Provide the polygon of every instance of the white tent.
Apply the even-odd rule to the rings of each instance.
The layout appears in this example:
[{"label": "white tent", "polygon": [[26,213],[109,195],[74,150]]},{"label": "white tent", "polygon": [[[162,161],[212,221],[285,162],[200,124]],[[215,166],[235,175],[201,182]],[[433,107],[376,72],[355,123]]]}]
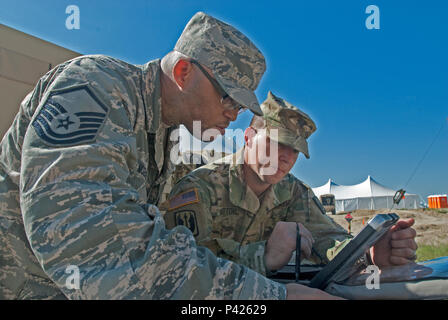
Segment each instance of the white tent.
[{"label": "white tent", "polygon": [[[347,211],[352,211],[358,209],[367,209],[371,210],[392,208],[393,204],[393,198],[396,192],[395,190],[386,187],[377,182],[369,175],[366,180],[356,185],[346,186],[337,184],[330,179],[327,183],[319,187],[313,188],[313,191],[317,197],[324,194],[332,194],[335,196],[336,212]],[[395,208],[417,209],[419,207],[420,199],[419,195],[405,193],[405,197]]]}]

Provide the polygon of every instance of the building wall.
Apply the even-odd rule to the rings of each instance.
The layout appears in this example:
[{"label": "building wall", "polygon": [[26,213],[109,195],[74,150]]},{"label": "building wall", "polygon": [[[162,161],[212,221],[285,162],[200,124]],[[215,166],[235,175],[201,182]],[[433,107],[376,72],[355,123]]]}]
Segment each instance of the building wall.
[{"label": "building wall", "polygon": [[41,76],[58,64],[67,60],[71,59],[80,55],[80,53],[75,52],[19,31],[0,24],[0,110],[1,114],[0,119],[0,137],[2,138],[12,121],[19,108],[20,103],[32,89]]}]

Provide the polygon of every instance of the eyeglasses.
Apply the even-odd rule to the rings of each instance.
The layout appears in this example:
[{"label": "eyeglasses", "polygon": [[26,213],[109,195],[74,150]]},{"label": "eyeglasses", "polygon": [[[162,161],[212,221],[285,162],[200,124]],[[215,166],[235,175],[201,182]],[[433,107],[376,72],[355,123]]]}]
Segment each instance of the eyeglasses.
[{"label": "eyeglasses", "polygon": [[244,113],[243,112],[247,109],[239,104],[228,95],[222,88],[216,80],[212,77],[210,75],[198,62],[194,60],[190,60],[190,62],[196,65],[199,69],[206,77],[210,82],[219,94],[221,96],[221,100],[220,101],[223,107],[230,110],[238,110],[238,114]]}]

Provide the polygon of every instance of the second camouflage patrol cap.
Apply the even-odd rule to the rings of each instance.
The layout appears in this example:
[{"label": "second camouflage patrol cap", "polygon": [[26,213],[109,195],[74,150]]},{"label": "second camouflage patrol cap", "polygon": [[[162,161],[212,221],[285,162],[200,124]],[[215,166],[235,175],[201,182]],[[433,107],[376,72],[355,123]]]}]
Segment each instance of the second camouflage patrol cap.
[{"label": "second camouflage patrol cap", "polygon": [[198,12],[190,20],[177,42],[175,46],[174,50],[184,54],[198,61],[202,64],[211,69],[215,78],[223,89],[230,97],[243,106],[248,108],[256,114],[262,115],[259,103],[254,93],[266,68],[265,58],[256,46],[242,33],[230,25],[202,12]]},{"label": "second camouflage patrol cap", "polygon": [[[261,107],[266,125],[266,134],[272,139],[278,142],[289,146],[300,152],[304,153],[307,158],[310,159],[307,140],[312,133],[316,130],[316,126],[312,119],[308,115],[289,103],[283,99],[276,96],[271,92],[268,92],[268,98],[262,103]],[[272,130],[276,128],[276,132]]]}]

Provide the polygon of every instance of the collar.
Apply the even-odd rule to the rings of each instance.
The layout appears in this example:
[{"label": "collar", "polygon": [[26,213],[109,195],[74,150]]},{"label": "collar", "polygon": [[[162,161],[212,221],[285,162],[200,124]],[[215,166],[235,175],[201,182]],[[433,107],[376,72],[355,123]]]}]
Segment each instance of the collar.
[{"label": "collar", "polygon": [[155,134],[155,143],[154,147],[155,153],[154,157],[160,174],[161,173],[165,159],[165,150],[164,150],[168,136],[170,127],[162,122],[162,108],[161,89],[160,78],[161,74],[160,59],[156,59],[145,64],[142,69],[142,88],[146,114],[146,131],[152,134]]},{"label": "collar", "polygon": [[168,127],[163,124],[162,119],[161,89],[160,80],[160,75],[161,71],[160,64],[160,59],[156,59],[145,64],[142,68],[142,87],[143,97],[145,105],[146,117],[146,131],[154,134],[158,132],[160,128],[166,129]]}]

